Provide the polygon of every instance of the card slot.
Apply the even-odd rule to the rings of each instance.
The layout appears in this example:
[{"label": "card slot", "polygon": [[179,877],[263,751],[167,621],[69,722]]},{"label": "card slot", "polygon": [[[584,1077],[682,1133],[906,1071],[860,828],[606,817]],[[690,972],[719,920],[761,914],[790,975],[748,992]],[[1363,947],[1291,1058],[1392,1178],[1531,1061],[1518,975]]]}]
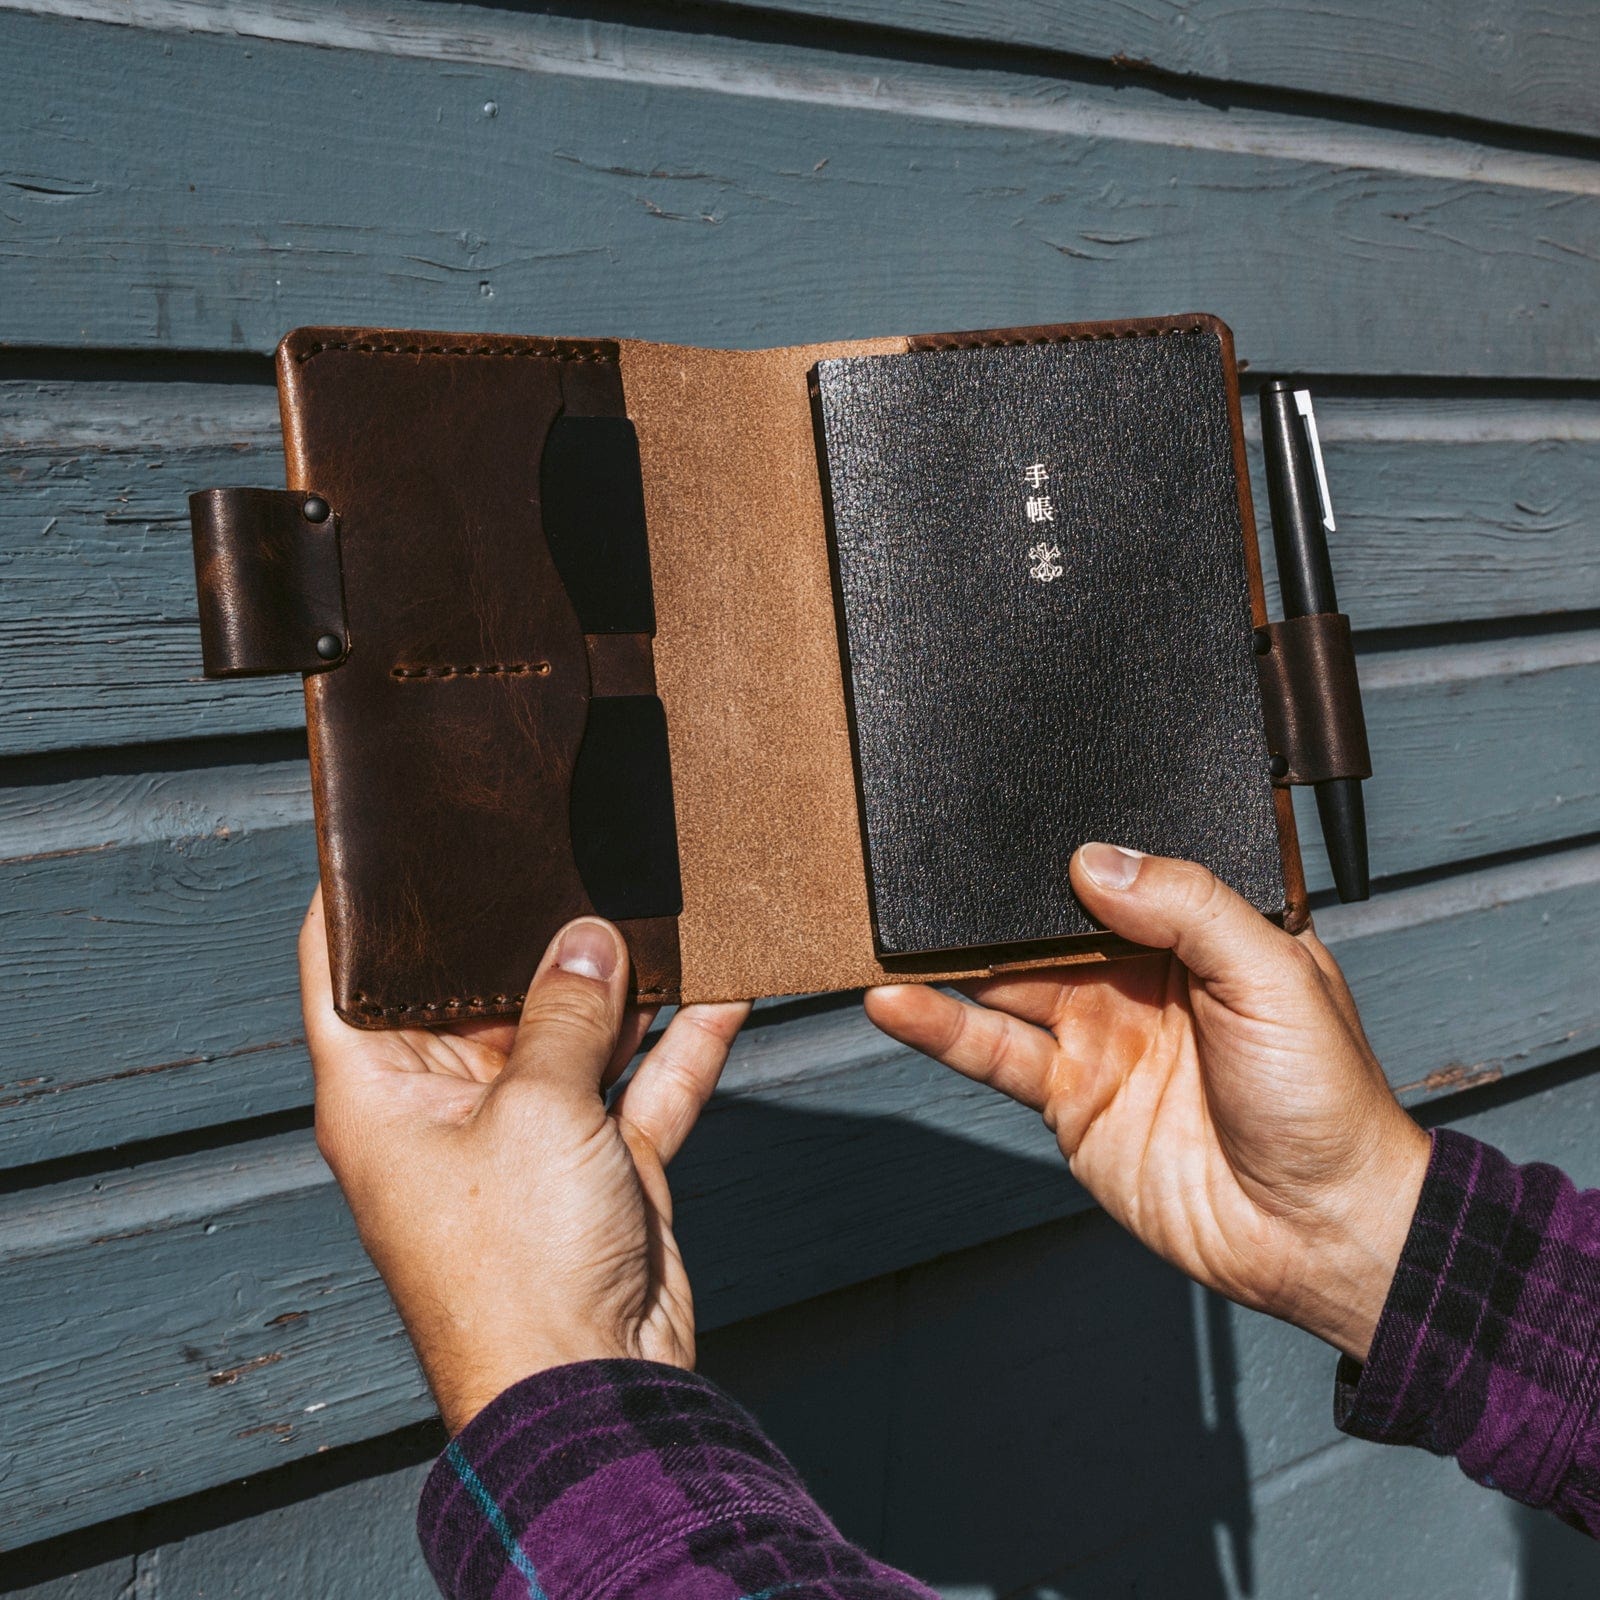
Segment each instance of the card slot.
[{"label": "card slot", "polygon": [[683,909],[667,726],[662,702],[653,694],[600,697],[589,701],[587,723],[572,774],[570,836],[574,863],[596,912],[610,919],[676,917]]},{"label": "card slot", "polygon": [[546,544],[585,634],[654,634],[655,621],[638,439],[633,424],[625,417],[562,415],[556,418],[547,435],[541,460],[541,518]]}]

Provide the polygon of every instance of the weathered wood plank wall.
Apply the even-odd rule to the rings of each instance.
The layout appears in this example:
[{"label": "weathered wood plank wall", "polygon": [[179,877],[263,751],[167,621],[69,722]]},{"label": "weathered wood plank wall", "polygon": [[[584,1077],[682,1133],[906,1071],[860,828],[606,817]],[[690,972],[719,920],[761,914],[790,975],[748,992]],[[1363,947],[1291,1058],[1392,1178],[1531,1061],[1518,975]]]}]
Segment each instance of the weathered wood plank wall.
[{"label": "weathered wood plank wall", "polygon": [[[298,691],[200,680],[183,496],[197,484],[281,477],[268,352],[285,328],[308,321],[632,335],[733,344],[1205,307],[1230,320],[1251,370],[1316,373],[1340,519],[1340,595],[1356,619],[1379,775],[1371,786],[1377,897],[1318,913],[1405,1098],[1591,1171],[1600,1045],[1600,495],[1600,14],[1580,1],[1341,0],[1322,6],[1163,0],[766,0],[536,10],[407,0],[0,0],[0,955],[10,1020],[0,1079],[0,1553],[0,1585],[91,1597],[425,1592],[403,1528],[427,1437],[427,1397],[310,1139],[291,940],[314,874]],[[1113,1595],[1183,1574],[1186,1594],[1304,1595],[1377,1591],[1343,1536],[1359,1525],[1392,1594],[1559,1593],[1597,1568],[1419,1463],[1333,1442],[1325,1358],[1308,1340],[1197,1302],[1095,1218],[1028,1117],[888,1045],[839,999],[764,1007],[677,1177],[714,1369],[762,1408],[854,1532],[958,1594]],[[1114,1430],[1115,1404],[1054,1376],[1094,1368],[1142,1397]],[[1432,1586],[1409,1587],[1416,1515],[1431,1518]],[[994,1348],[995,1371],[973,1382],[972,1348]],[[991,1487],[964,1508],[950,1497],[970,1477]]]}]

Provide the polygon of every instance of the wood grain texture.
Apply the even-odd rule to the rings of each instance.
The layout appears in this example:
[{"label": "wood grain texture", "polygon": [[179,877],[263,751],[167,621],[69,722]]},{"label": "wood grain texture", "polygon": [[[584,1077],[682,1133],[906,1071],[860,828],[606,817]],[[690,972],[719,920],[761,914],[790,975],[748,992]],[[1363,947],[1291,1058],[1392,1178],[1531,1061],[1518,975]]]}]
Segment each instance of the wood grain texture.
[{"label": "wood grain texture", "polygon": [[[294,680],[209,682],[201,677],[186,499],[191,489],[225,483],[281,484],[283,471],[275,395],[270,387],[216,383],[17,381],[0,382],[0,602],[0,755],[272,730],[303,723],[302,691]],[[1361,628],[1388,629],[1600,609],[1600,407],[1591,402],[1328,400],[1319,406],[1339,524],[1334,553],[1342,604]],[[1268,527],[1262,533],[1271,605],[1277,605]],[[1252,444],[1252,477],[1265,507],[1262,468]]]},{"label": "wood grain texture", "polygon": [[284,476],[274,390],[218,384],[41,385],[17,380],[0,385],[0,570],[6,577],[0,588],[0,754],[135,743],[304,725],[303,698],[298,680],[207,681],[202,675],[187,499],[193,489],[231,483],[281,484]]},{"label": "wood grain texture", "polygon": [[[1358,662],[1375,774],[1365,786],[1373,873],[1381,879],[1600,831],[1600,771],[1593,754],[1600,746],[1600,633],[1586,632],[1526,640],[1380,652]],[[1311,790],[1295,792],[1296,811],[1309,882],[1314,891],[1332,887]]]},{"label": "wood grain texture", "polygon": [[[1600,17],[1582,0],[1509,6],[1490,0],[1345,0],[1314,6],[1286,6],[1274,0],[944,0],[774,0],[760,8],[812,19],[861,23],[928,36],[1101,58],[1127,71],[1148,68],[1225,83],[1345,97],[1380,106],[1415,109],[1590,136],[1600,134],[1600,108],[1592,88],[1600,71]],[[753,9],[746,0],[710,0],[732,13]]]},{"label": "wood grain texture", "polygon": [[[12,1050],[0,1075],[0,1167],[304,1105],[310,1094],[301,1050],[293,939],[316,873],[305,768],[290,762],[148,773],[0,791],[0,964],[24,974],[10,1000]],[[1588,633],[1516,643],[1386,652],[1363,662],[1376,776],[1367,787],[1374,871],[1386,878],[1600,831],[1600,778],[1591,757],[1600,740],[1600,636]],[[783,1030],[784,1052],[795,1062],[826,1062],[830,1046],[803,1017]],[[1312,803],[1300,796],[1303,847],[1313,888],[1330,886]],[[91,996],[99,1025],[82,1021]]]},{"label": "wood grain texture", "polygon": [[[1600,132],[1589,81],[1600,52],[1600,30],[1580,0],[1551,0],[1512,9],[1481,0],[1451,6],[1446,0],[1342,0],[1310,10],[1245,0],[903,0],[704,0],[724,13],[730,32],[768,36],[785,17],[802,23],[787,35],[835,52],[844,60],[878,49],[896,58],[919,39],[998,47],[1013,60],[1054,78],[1137,83],[1168,75],[1206,80],[1197,89],[1223,85],[1265,91],[1254,98],[1280,102],[1347,100],[1349,117],[1413,110],[1582,137]],[[6,0],[7,8],[42,15],[105,21],[156,31],[206,32],[248,40],[297,41],[453,60],[539,61],[583,56],[559,19],[538,30],[499,15],[494,6],[454,3],[442,15],[430,0],[342,1],[335,8],[310,0]],[[972,53],[949,50],[945,60],[968,60]],[[670,0],[657,19],[673,21]]]},{"label": "wood grain texture", "polygon": [[[3,1225],[5,1264],[16,1275],[12,1347],[19,1402],[0,1433],[0,1459],[6,1469],[4,1545],[18,1543],[62,1528],[59,1496],[16,1476],[29,1458],[55,1457],[51,1472],[83,1492],[94,1517],[109,1516],[199,1484],[194,1471],[219,1443],[229,1455],[265,1464],[287,1453],[281,1442],[330,1415],[345,1416],[346,1438],[382,1430],[384,1415],[424,1408],[424,1390],[401,1331],[353,1242],[308,1138],[253,1146],[183,1167],[148,1169],[76,1197],[36,1190],[11,1208]],[[139,1398],[126,1390],[120,1362],[66,1355],[77,1330],[88,1333],[91,1320],[101,1325],[96,1340],[106,1352],[161,1351],[162,1377]],[[326,1374],[309,1390],[303,1365],[288,1360],[290,1344],[309,1350],[328,1337]],[[74,1416],[93,1423],[93,1438],[66,1448],[60,1429]],[[323,1311],[336,1302],[347,1327],[337,1331]],[[269,1418],[259,1407],[269,1394],[276,1403]]]},{"label": "wood grain texture", "polygon": [[[241,50],[227,34],[144,30],[13,11],[0,13],[0,97],[11,109],[3,155],[8,233],[0,279],[0,341],[265,351],[288,325],[308,321],[633,335],[749,345],[881,331],[975,327],[1204,307],[1225,315],[1256,365],[1300,370],[1588,377],[1600,352],[1600,330],[1586,312],[1600,255],[1600,165],[1316,118],[1218,107],[1136,86],[1060,85],[1049,77],[833,55],[823,49],[578,23],[500,12],[486,36],[359,13]],[[143,136],[152,105],[162,107],[159,138]]]},{"label": "wood grain texture", "polygon": [[1366,1032],[1403,1100],[1411,1103],[1587,1050],[1600,1043],[1600,996],[1593,1009],[1584,991],[1583,949],[1600,936],[1600,847],[1587,846],[1391,894],[1363,905],[1331,907],[1317,915],[1318,931],[1338,956],[1357,999]]},{"label": "wood grain texture", "polygon": [[12,974],[6,1064],[0,1071],[0,1139],[7,1166],[304,1105],[311,1094],[298,1011],[294,937],[317,873],[304,764],[268,763],[225,768],[161,771],[0,791],[0,967]]},{"label": "wood grain texture", "polygon": [[[1593,508],[1600,503],[1600,408],[1586,400],[1548,402],[1454,399],[1353,400],[1318,396],[1316,407],[1338,527],[1330,542],[1341,604],[1360,631],[1541,616],[1600,608],[1600,525]],[[1243,407],[1271,614],[1280,614],[1256,402]]]},{"label": "wood grain texture", "polygon": [[[416,1420],[427,1404],[404,1340],[308,1134],[291,1134],[20,1193],[0,1200],[0,1345],[19,1353],[0,1378],[1,1546],[35,1539]],[[754,1029],[674,1174],[680,1226],[703,1324],[711,1328],[1062,1216],[1086,1205],[1036,1118],[940,1068],[890,1047],[853,1009],[826,1013],[809,1027],[810,1051],[797,1061],[778,1025]],[[1589,980],[1589,954],[1600,935],[1600,847],[1589,847],[1324,914],[1324,930],[1350,974],[1374,1044],[1410,1098],[1423,1098],[1600,1045],[1600,994]]]}]

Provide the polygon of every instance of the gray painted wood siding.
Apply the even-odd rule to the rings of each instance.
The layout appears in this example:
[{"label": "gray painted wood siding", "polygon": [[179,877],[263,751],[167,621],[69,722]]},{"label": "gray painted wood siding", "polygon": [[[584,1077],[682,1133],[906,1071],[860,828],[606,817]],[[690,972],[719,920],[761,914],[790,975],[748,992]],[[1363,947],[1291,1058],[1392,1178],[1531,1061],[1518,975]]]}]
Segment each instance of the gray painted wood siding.
[{"label": "gray painted wood siding", "polygon": [[[1324,6],[1163,0],[770,0],[534,10],[413,0],[0,0],[0,972],[8,979],[0,1119],[0,1587],[64,1598],[425,1594],[407,1522],[431,1436],[426,1392],[311,1139],[291,940],[315,874],[298,686],[200,679],[184,496],[197,485],[282,478],[268,352],[288,326],[314,321],[657,337],[727,345],[1201,308],[1232,322],[1247,372],[1314,374],[1337,507],[1340,598],[1354,616],[1378,773],[1370,787],[1376,897],[1339,908],[1303,812],[1319,925],[1346,967],[1389,1075],[1408,1102],[1600,1183],[1600,986],[1600,321],[1600,14],[1580,0],[1337,0]],[[1446,1466],[1336,1440],[1328,1421],[1329,1359],[1311,1340],[1195,1297],[1095,1215],[1030,1117],[886,1043],[843,997],[763,1006],[675,1179],[714,1372],[760,1409],[849,1531],[960,1596],[1562,1594],[1589,1591],[1600,1574],[1589,1549],[1468,1487]]]}]

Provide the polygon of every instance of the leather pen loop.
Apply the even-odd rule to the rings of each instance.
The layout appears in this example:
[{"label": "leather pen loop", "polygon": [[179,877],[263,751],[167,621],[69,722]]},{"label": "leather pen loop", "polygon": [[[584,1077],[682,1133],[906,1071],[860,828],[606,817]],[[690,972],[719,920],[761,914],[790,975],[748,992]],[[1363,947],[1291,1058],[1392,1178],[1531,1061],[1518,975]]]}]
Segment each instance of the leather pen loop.
[{"label": "leather pen loop", "polygon": [[[1341,613],[1326,612],[1284,620],[1257,630],[1257,666],[1261,683],[1272,780],[1278,786],[1314,784],[1336,778],[1368,778],[1372,771],[1348,616]],[[1261,650],[1263,635],[1268,647]]]}]

